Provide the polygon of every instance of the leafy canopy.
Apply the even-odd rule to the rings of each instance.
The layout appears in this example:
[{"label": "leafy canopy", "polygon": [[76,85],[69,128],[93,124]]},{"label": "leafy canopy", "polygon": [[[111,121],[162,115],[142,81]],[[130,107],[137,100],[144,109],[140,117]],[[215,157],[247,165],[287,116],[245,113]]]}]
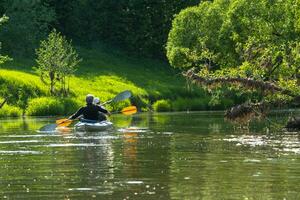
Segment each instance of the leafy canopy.
[{"label": "leafy canopy", "polygon": [[[4,63],[5,62],[10,59],[8,56],[4,56],[0,54],[0,65]],[[8,21],[9,18],[8,17],[4,15],[4,16],[0,18],[0,25],[1,25],[7,21]],[[0,50],[1,48],[1,42],[0,44]]]},{"label": "leafy canopy", "polygon": [[[299,95],[300,91],[299,83],[300,71],[300,2],[292,0],[224,0],[216,0],[213,2],[203,2],[197,6],[188,8],[184,10],[174,19],[172,28],[169,34],[167,45],[167,56],[171,65],[185,70],[195,67],[200,71],[198,75],[207,79],[222,77],[225,78],[231,77],[250,78],[259,81],[270,82],[285,90],[290,90],[292,95]],[[290,95],[285,95],[278,93],[272,93],[265,96],[264,100],[273,101],[280,99],[288,99]],[[215,87],[221,87],[223,84],[216,84]],[[239,87],[244,85],[237,84]]]},{"label": "leafy canopy", "polygon": [[56,15],[54,9],[49,6],[44,0],[2,0],[0,3],[0,13],[5,13],[9,18],[9,23],[7,23],[1,28],[0,35],[1,40],[4,42],[3,46],[3,50],[10,55],[19,56],[32,56],[34,53],[34,49],[37,48],[41,39],[45,39],[51,30],[51,26],[56,23]]}]

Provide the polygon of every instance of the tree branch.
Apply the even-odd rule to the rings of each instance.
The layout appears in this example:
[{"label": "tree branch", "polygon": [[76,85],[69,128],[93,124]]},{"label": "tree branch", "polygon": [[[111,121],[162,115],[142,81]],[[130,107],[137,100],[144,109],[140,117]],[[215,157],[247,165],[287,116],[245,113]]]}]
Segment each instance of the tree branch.
[{"label": "tree branch", "polygon": [[7,100],[8,99],[4,99],[4,100],[0,105],[0,109],[3,107]]},{"label": "tree branch", "polygon": [[193,68],[182,74],[186,77],[198,84],[205,85],[210,86],[208,85],[219,84],[239,84],[247,88],[255,89],[259,89],[264,92],[266,91],[274,93],[277,92],[281,92],[279,93],[284,94],[294,98],[298,97],[298,96],[294,94],[289,90],[284,89],[279,87],[272,83],[252,79],[252,78],[231,77],[207,78],[203,77],[202,77],[196,74],[194,68]]}]

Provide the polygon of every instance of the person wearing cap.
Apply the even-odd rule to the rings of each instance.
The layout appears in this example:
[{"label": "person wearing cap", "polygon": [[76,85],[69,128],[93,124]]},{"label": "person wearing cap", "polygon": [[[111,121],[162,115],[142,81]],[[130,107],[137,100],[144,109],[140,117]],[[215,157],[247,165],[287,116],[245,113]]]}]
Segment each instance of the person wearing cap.
[{"label": "person wearing cap", "polygon": [[98,105],[96,105],[92,102],[94,101],[94,96],[90,94],[89,93],[86,97],[86,106],[82,107],[74,114],[69,117],[69,119],[73,120],[77,118],[82,115],[84,117],[80,119],[81,121],[90,122],[95,122],[99,121],[99,112],[110,115],[110,112]]},{"label": "person wearing cap", "polygon": [[[99,121],[103,121],[107,120],[107,119],[106,115],[102,112],[98,112],[98,119]],[[99,103],[101,103],[99,97],[95,97],[93,102],[96,106],[97,105],[106,110],[105,107],[104,107]]]}]

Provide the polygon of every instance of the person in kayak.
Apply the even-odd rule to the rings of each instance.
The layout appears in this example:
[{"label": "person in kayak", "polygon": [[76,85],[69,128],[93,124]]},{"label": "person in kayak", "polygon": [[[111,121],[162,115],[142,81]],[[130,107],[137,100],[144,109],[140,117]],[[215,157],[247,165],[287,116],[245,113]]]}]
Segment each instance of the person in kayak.
[{"label": "person in kayak", "polygon": [[74,114],[69,117],[69,119],[73,120],[77,118],[82,115],[84,117],[80,119],[80,121],[87,122],[91,122],[91,123],[100,121],[99,120],[99,112],[110,115],[110,112],[103,108],[97,105],[93,104],[94,98],[94,96],[90,94],[89,93],[86,97],[86,106],[82,107]]},{"label": "person in kayak", "polygon": [[[102,112],[98,112],[98,119],[99,121],[103,121],[107,120],[107,119],[106,115]],[[106,110],[107,109],[100,104],[101,103],[99,97],[95,97],[93,102],[94,102],[95,105],[97,105]]]}]

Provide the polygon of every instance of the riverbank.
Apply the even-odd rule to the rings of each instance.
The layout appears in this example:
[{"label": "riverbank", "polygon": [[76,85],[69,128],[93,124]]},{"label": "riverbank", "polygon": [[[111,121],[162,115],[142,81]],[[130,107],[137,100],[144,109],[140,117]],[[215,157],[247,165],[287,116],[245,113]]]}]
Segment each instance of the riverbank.
[{"label": "riverbank", "polygon": [[136,58],[130,57],[124,53],[113,49],[108,49],[102,48],[96,49],[78,48],[79,55],[83,59],[74,75],[69,82],[71,93],[70,97],[66,98],[58,98],[49,96],[48,87],[41,81],[35,70],[36,65],[33,58],[31,59],[16,58],[12,61],[8,62],[1,66],[0,73],[1,97],[8,97],[8,104],[1,109],[0,116],[17,116],[22,114],[29,115],[63,115],[72,113],[80,106],[84,104],[84,99],[86,94],[90,93],[100,97],[102,101],[108,100],[121,91],[126,90],[131,90],[133,94],[133,98],[116,105],[109,105],[108,108],[112,110],[118,110],[130,104],[136,105],[142,111],[150,110],[167,111],[202,110],[223,109],[233,104],[228,100],[212,106],[209,103],[211,98],[204,91],[196,87],[192,87],[188,89],[186,81],[179,72],[170,67],[168,64],[150,59]]}]

